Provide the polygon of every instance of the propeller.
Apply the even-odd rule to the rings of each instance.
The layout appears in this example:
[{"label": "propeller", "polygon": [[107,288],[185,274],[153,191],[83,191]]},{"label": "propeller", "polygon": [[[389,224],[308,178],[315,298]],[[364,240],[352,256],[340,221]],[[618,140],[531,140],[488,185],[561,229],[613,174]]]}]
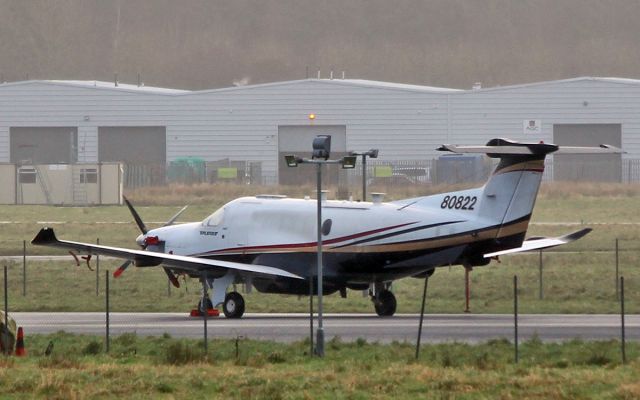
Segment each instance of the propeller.
[{"label": "propeller", "polygon": [[147,234],[148,230],[141,218],[137,212],[129,201],[124,195],[123,197],[124,201],[132,215],[137,225],[143,234]]},{"label": "propeller", "polygon": [[132,262],[131,260],[126,260],[115,272],[114,270],[113,276],[114,278],[118,278],[126,269]]},{"label": "propeller", "polygon": [[[142,219],[129,200],[124,195],[123,197],[124,201],[142,234],[142,235],[146,235],[149,231]],[[180,284],[175,274],[167,267],[162,267],[174,287],[179,288]],[[130,260],[126,260],[113,274],[113,278],[118,278],[129,266],[133,262]],[[169,226],[174,224],[177,219],[188,207],[188,205],[186,205],[174,215],[164,224],[161,226]],[[147,240],[146,240],[140,246],[145,251],[148,245]],[[155,238],[157,242],[157,237],[155,237]]]},{"label": "propeller", "polygon": [[164,270],[169,279],[175,288],[180,288],[180,284],[176,276],[169,268],[165,267],[163,267]]}]

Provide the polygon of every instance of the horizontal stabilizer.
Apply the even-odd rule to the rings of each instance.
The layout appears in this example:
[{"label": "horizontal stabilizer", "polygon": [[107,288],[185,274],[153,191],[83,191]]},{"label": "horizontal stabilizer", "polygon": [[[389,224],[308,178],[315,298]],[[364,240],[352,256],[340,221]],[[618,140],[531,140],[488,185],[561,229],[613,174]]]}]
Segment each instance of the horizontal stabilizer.
[{"label": "horizontal stabilizer", "polygon": [[462,146],[450,144],[443,145],[436,150],[441,151],[447,151],[459,154],[472,153],[486,154],[491,157],[498,158],[504,155],[537,155],[541,156],[552,153],[557,154],[620,154],[625,152],[621,149],[612,145],[602,144],[597,147],[587,147],[559,146],[554,144],[538,143],[522,143],[506,139],[493,139],[483,146]]},{"label": "horizontal stabilizer", "polygon": [[593,230],[590,228],[586,228],[563,236],[552,238],[536,237],[524,241],[521,247],[485,254],[484,257],[489,258],[507,254],[511,254],[554,247],[572,242],[581,238]]},{"label": "horizontal stabilizer", "polygon": [[214,271],[225,272],[231,270],[239,274],[275,276],[298,279],[304,278],[279,268],[264,265],[240,263],[163,253],[146,250],[136,250],[78,242],[66,241],[57,239],[52,228],[43,228],[32,241],[31,244],[63,248],[73,250],[83,254],[95,254],[111,256],[129,260],[146,266],[161,265],[177,269],[199,273],[205,271]]}]

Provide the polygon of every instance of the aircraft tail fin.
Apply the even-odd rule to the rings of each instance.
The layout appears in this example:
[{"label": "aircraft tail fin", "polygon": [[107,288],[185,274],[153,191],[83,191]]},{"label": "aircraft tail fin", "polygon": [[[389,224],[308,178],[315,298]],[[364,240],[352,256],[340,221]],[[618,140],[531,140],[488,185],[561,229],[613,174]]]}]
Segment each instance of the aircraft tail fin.
[{"label": "aircraft tail fin", "polygon": [[468,146],[444,145],[437,150],[458,153],[481,153],[500,160],[497,166],[481,191],[478,201],[477,213],[480,217],[486,219],[489,225],[496,226],[495,235],[498,249],[517,247],[522,245],[543,175],[545,157],[549,154],[567,153],[576,154],[622,153],[621,149],[608,145],[602,145],[598,147],[564,147],[553,144],[539,143],[522,143],[504,139],[492,139],[484,146]]}]

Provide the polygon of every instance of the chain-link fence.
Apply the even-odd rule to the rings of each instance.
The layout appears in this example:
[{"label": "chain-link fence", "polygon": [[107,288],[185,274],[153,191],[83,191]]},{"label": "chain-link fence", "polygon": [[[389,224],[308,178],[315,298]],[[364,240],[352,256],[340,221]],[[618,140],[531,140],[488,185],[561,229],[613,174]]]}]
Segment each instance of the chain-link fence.
[{"label": "chain-link fence", "polygon": [[[185,158],[167,164],[126,164],[124,168],[123,184],[127,189],[148,186],[157,186],[173,183],[191,184],[200,183],[228,183],[258,185],[287,184],[314,184],[315,175],[312,170],[306,171],[297,170],[295,175],[287,173],[280,178],[273,172],[265,170],[261,162],[234,160],[205,161],[200,159]],[[486,180],[496,164],[496,160],[479,156],[452,155],[426,160],[386,160],[368,159],[366,170],[366,184],[388,188],[412,185],[425,185],[459,183],[482,182]],[[640,159],[624,159],[614,165],[610,162],[546,159],[545,164],[544,181],[586,181],[636,183],[640,182]],[[363,169],[360,160],[355,169],[343,170],[336,166],[328,166],[324,184],[336,184],[340,186],[360,185],[363,180]],[[287,182],[292,176],[296,178],[291,182]]]}]

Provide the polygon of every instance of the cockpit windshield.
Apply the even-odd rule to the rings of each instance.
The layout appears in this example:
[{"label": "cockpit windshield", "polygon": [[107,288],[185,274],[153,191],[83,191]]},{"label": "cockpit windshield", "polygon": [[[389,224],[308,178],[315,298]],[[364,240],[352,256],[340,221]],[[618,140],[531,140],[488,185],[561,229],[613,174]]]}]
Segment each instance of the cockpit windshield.
[{"label": "cockpit windshield", "polygon": [[224,216],[224,206],[216,211],[204,220],[202,224],[203,226],[207,226],[214,227],[219,225],[223,222]]}]

